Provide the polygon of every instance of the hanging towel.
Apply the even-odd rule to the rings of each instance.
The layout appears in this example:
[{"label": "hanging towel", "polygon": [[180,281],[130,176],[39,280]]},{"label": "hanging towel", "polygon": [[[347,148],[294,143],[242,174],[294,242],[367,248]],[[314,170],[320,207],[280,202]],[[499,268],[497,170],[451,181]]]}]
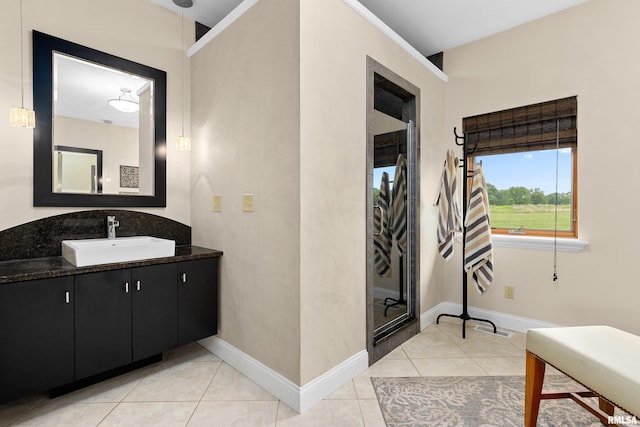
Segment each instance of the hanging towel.
[{"label": "hanging towel", "polygon": [[382,175],[377,205],[374,209],[374,227],[375,233],[374,237],[375,263],[375,267],[376,271],[380,276],[384,276],[391,266],[391,261],[390,257],[392,241],[391,232],[389,228],[389,208],[390,204],[389,181],[388,174],[384,171]]},{"label": "hanging towel", "polygon": [[454,246],[453,244],[455,232],[462,232],[462,220],[457,193],[457,178],[459,166],[459,160],[452,150],[448,150],[447,155],[442,173],[438,192],[434,205],[438,205],[439,209],[438,215],[437,234],[438,249],[441,255],[445,260],[449,260],[453,256]]},{"label": "hanging towel", "polygon": [[401,256],[406,252],[407,236],[406,232],[407,224],[407,166],[405,156],[399,153],[397,160],[393,185],[393,208],[392,217],[393,231],[396,239],[396,243]]},{"label": "hanging towel", "polygon": [[493,279],[493,260],[491,236],[491,232],[488,212],[489,212],[488,196],[481,164],[477,163],[474,168],[471,190],[465,221],[466,230],[465,239],[465,270],[479,293],[483,294],[491,284]]}]

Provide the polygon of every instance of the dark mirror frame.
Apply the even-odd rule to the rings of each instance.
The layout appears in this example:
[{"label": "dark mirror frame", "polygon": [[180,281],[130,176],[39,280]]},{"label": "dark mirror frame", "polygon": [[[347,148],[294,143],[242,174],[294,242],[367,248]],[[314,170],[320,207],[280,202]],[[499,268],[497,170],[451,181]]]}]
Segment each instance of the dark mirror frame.
[{"label": "dark mirror frame", "polygon": [[[36,114],[36,126],[34,130],[34,206],[79,207],[166,207],[166,72],[33,30],[33,101]],[[53,52],[66,54],[95,63],[145,77],[154,80],[155,159],[154,166],[154,195],[79,194],[54,193],[52,184],[53,128]],[[64,141],[57,141],[56,145],[64,145]]]}]

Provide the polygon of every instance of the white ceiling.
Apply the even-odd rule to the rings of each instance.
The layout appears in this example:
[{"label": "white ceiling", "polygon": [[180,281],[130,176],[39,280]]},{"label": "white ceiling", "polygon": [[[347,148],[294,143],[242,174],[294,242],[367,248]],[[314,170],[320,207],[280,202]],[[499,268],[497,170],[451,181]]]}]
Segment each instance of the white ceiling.
[{"label": "white ceiling", "polygon": [[[452,48],[504,30],[578,4],[588,0],[358,0],[362,4],[425,56]],[[110,121],[118,125],[136,127],[138,114],[120,113],[108,106],[106,99],[119,97],[121,87],[131,88],[135,98],[135,90],[143,84],[135,77],[111,72],[98,74],[104,76],[110,75],[109,79],[98,85],[81,85],[86,79],[79,73],[90,72],[92,76],[89,81],[95,82],[96,72],[105,71],[92,66],[78,67],[77,61],[68,61],[60,64],[62,72],[56,82],[59,97],[55,106],[57,114],[100,121]],[[213,27],[244,0],[193,0],[194,6],[184,10],[174,4],[172,0],[149,0],[152,2],[191,19]],[[83,102],[74,104],[84,106],[79,110],[74,108],[65,101],[79,94],[84,96]]]},{"label": "white ceiling", "polygon": [[[358,0],[368,9],[425,56],[440,52],[505,30],[579,4],[588,0]],[[194,6],[184,10],[184,16],[212,27],[243,1],[241,0],[193,0]],[[150,0],[154,3],[181,14],[181,8],[175,5],[172,0]]]},{"label": "white ceiling", "polygon": [[115,109],[108,104],[108,100],[118,98],[121,94],[121,88],[130,89],[133,100],[138,100],[137,91],[152,81],[142,77],[126,73],[65,55],[56,53],[54,57],[54,82],[53,86],[54,94],[54,115],[70,117],[85,120],[109,123],[120,126],[138,128],[139,113],[124,113]]}]

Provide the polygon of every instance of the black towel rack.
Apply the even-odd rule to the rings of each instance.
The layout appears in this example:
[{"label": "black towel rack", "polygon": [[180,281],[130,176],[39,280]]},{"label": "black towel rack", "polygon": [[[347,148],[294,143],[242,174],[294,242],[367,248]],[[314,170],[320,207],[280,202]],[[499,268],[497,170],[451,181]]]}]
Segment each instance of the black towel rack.
[{"label": "black towel rack", "polygon": [[[463,148],[462,165],[463,175],[465,178],[462,187],[463,198],[462,217],[463,222],[462,226],[463,233],[462,240],[462,295],[463,299],[462,306],[462,313],[458,315],[450,314],[440,314],[435,321],[437,325],[442,316],[458,318],[462,319],[462,337],[466,339],[466,321],[471,320],[489,323],[493,328],[493,332],[496,333],[497,329],[495,325],[492,321],[485,319],[471,317],[468,312],[468,286],[467,273],[464,268],[465,258],[465,247],[466,227],[463,223],[466,216],[467,206],[468,184],[466,180],[473,177],[472,173],[470,174],[468,168],[468,157],[474,154],[478,144],[474,144],[472,148],[468,147],[466,135],[459,136],[455,127],[454,128],[455,144]],[[462,143],[458,142],[462,139]]]}]

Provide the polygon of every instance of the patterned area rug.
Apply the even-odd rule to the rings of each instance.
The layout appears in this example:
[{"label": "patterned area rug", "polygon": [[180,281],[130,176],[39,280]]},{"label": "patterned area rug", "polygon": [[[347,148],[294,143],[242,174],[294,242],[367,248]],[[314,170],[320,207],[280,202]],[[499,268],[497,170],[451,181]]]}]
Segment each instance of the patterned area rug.
[{"label": "patterned area rug", "polygon": [[[524,376],[484,376],[480,377],[417,377],[395,378],[371,378],[387,427],[412,426],[468,426],[479,427],[500,426],[522,426],[524,418]],[[602,426],[597,418],[569,399],[541,400],[538,422],[538,426],[551,427],[562,426],[573,427]],[[544,391],[579,391],[584,389],[566,376],[545,376]],[[593,405],[597,407],[597,399],[593,398]],[[616,407],[616,415],[627,415],[619,412]]]}]

